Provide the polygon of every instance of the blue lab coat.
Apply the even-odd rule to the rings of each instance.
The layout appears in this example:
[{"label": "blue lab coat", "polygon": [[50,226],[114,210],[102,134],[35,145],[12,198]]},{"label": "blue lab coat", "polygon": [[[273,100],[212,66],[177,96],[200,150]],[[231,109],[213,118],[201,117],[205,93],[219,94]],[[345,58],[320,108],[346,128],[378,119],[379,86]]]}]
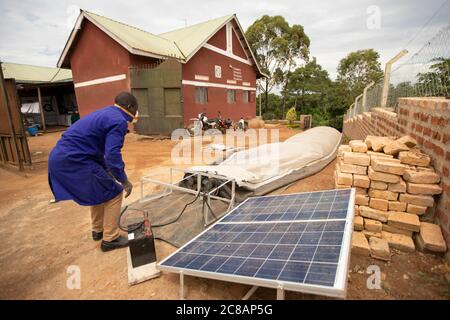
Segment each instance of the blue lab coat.
[{"label": "blue lab coat", "polygon": [[103,203],[116,197],[123,189],[119,183],[127,180],[121,154],[121,150],[128,127],[128,122],[134,118],[121,109],[115,106],[108,106],[83,117],[70,127],[62,136],[50,154],[48,164],[48,170],[49,184],[56,201],[67,200],[72,200],[81,205],[91,206]]}]

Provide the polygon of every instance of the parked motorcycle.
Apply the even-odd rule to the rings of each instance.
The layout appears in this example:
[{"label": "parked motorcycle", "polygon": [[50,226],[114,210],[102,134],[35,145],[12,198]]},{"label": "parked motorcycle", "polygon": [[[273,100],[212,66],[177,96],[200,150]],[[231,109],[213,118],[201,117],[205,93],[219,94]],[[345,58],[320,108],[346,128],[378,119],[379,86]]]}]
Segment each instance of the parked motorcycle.
[{"label": "parked motorcycle", "polygon": [[236,123],[235,130],[237,130],[246,131],[248,127],[248,122],[246,121],[241,117],[239,121]]},{"label": "parked motorcycle", "polygon": [[223,135],[224,134],[225,134],[227,129],[233,128],[233,123],[231,119],[229,118],[225,120],[224,120],[220,118],[218,119],[217,120],[217,129],[219,129]]},{"label": "parked motorcycle", "polygon": [[189,125],[188,129],[190,133],[196,136],[201,135],[203,131],[205,131],[209,129],[217,129],[217,124],[218,120],[216,119],[208,119],[206,115],[207,114],[203,112],[199,114],[197,118],[191,118],[190,120],[194,122]]}]

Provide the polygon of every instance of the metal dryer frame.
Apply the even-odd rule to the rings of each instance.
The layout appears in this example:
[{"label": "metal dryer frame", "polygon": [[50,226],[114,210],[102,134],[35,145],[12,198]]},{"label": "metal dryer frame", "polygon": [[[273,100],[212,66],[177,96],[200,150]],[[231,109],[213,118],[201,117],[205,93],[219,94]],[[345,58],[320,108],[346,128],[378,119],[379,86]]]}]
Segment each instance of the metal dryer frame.
[{"label": "metal dryer frame", "polygon": [[[142,203],[155,200],[172,194],[174,190],[191,194],[205,198],[209,206],[204,206],[203,211],[203,221],[205,227],[216,221],[208,222],[208,210],[211,211],[211,199],[223,201],[229,203],[226,213],[229,211],[235,206],[236,180],[231,178],[226,180],[218,186],[209,191],[201,191],[202,184],[201,186],[202,177],[214,178],[217,179],[224,180],[223,176],[208,173],[191,171],[192,170],[184,169],[170,168],[170,179],[168,183],[154,178],[154,175],[150,175],[142,176],[140,180],[141,193],[139,202]],[[163,191],[159,193],[155,193],[148,196],[144,196],[144,184],[153,184],[164,187]],[[229,199],[213,194],[229,183],[231,183],[231,198]],[[197,181],[197,190],[190,189],[180,185],[183,181],[192,177],[196,177]],[[175,172],[181,172],[189,175],[178,181],[174,182],[173,173]]]}]

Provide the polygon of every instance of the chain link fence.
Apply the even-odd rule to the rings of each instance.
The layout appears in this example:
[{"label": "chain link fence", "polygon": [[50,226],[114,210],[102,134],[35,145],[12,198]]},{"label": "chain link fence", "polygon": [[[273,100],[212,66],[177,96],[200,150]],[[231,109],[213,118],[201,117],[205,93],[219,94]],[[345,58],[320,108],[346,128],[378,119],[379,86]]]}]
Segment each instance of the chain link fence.
[{"label": "chain link fence", "polygon": [[345,116],[346,120],[376,107],[387,107],[396,109],[398,98],[405,97],[443,97],[450,98],[450,23],[443,28],[419,50],[408,58],[405,62],[401,63],[394,67],[390,75],[389,84],[387,95],[387,102],[385,106],[382,105],[383,87],[384,79],[377,83],[372,85],[362,94],[362,98],[357,100],[348,110]]}]

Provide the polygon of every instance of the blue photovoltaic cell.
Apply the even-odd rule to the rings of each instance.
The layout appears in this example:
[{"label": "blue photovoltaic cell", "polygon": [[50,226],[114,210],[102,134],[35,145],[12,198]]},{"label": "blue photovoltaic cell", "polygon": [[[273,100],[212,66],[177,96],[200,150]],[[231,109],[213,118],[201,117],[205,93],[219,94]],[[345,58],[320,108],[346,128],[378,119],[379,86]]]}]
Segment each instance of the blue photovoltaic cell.
[{"label": "blue photovoltaic cell", "polygon": [[[218,224],[187,245],[181,248],[179,252],[164,262],[163,265],[205,271],[266,278],[304,283],[312,283],[333,286],[335,278],[335,272],[341,249],[341,244],[346,221],[326,221],[324,222],[266,223],[262,224]],[[311,277],[305,278],[309,267],[315,272]],[[301,268],[297,270],[291,270],[296,266]],[[305,271],[303,266],[308,266]],[[322,264],[325,268],[319,268]]]},{"label": "blue photovoltaic cell", "polygon": [[315,220],[340,219],[345,219],[347,213],[348,203],[350,195],[350,188],[343,190],[333,190],[322,192],[310,193],[293,195],[261,197],[247,199],[244,203],[228,214],[221,222],[252,222],[275,221]]},{"label": "blue photovoltaic cell", "polygon": [[266,197],[250,198],[232,211],[217,223],[160,264],[164,266],[238,276],[285,281],[303,284],[310,284],[333,287],[335,282],[337,266],[341,253],[345,227],[348,211],[350,195],[350,190],[330,190],[330,191]]}]

